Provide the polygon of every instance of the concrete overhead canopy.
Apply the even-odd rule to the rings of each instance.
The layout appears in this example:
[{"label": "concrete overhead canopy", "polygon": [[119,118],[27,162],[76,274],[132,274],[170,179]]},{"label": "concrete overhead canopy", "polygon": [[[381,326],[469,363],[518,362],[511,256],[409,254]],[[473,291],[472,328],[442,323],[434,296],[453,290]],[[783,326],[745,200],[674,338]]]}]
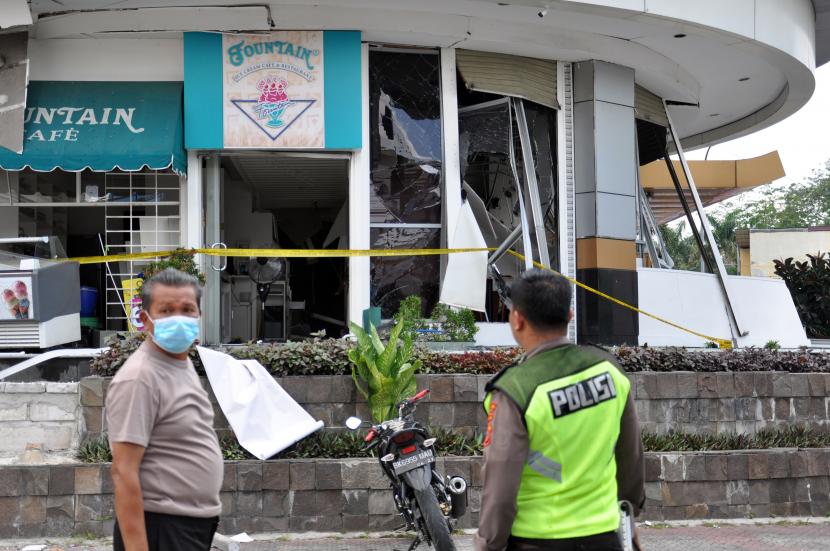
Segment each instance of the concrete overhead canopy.
[{"label": "concrete overhead canopy", "polygon": [[[752,159],[733,160],[688,161],[697,188],[704,206],[711,205],[786,176],[777,150]],[[685,216],[667,167],[663,159],[648,164],[640,168],[640,179],[658,223],[662,224]],[[680,178],[688,203],[693,204],[692,199],[682,175],[682,169],[679,161],[673,161],[675,170]]]},{"label": "concrete overhead canopy", "polygon": [[[173,7],[163,0],[29,0],[34,19],[30,41],[32,80],[117,80],[111,73],[122,71],[147,72],[157,62],[170,64],[168,74],[177,71],[174,43],[160,56],[156,44],[180,42],[182,30],[220,31],[281,29],[314,30],[360,30],[365,43],[452,48],[566,62],[600,60],[634,69],[636,83],[659,98],[673,102],[670,112],[685,148],[701,147],[735,138],[767,127],[791,115],[807,102],[815,89],[816,41],[825,42],[821,29],[826,2],[817,0],[698,0],[689,3],[672,0],[473,0],[318,0],[314,2],[271,0],[255,6],[248,0],[178,0]],[[116,59],[110,63],[88,63],[80,75],[74,60],[91,52],[100,60],[109,54]],[[103,47],[102,39],[122,39],[113,43]],[[136,56],[137,51],[149,52],[149,56]]]},{"label": "concrete overhead canopy", "polygon": [[830,60],[830,0],[812,0],[815,14],[815,35],[816,57],[816,65],[821,66]]}]

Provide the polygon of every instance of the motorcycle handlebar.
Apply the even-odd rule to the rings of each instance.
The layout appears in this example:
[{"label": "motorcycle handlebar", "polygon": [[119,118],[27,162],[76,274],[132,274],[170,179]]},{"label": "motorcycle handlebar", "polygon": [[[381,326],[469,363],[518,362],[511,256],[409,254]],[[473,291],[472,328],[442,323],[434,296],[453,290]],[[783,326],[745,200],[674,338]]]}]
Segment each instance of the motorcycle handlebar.
[{"label": "motorcycle handlebar", "polygon": [[430,389],[423,389],[423,390],[419,392],[411,398],[409,400],[410,403],[414,403],[423,399],[426,395],[430,393]]}]

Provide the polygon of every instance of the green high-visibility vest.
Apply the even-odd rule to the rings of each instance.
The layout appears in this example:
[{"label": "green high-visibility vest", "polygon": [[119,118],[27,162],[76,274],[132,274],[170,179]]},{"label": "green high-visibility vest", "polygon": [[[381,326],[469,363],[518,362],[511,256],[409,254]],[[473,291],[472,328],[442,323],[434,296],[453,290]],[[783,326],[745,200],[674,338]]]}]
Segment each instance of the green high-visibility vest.
[{"label": "green high-visibility vest", "polygon": [[488,383],[484,407],[489,413],[493,390],[499,390],[515,402],[523,412],[529,437],[529,453],[522,475],[512,533],[516,537],[535,539],[555,539],[583,537],[617,530],[620,520],[617,494],[615,448],[620,433],[620,422],[630,389],[629,380],[615,365],[593,353],[573,345],[565,345],[539,354],[524,362],[505,370]]}]

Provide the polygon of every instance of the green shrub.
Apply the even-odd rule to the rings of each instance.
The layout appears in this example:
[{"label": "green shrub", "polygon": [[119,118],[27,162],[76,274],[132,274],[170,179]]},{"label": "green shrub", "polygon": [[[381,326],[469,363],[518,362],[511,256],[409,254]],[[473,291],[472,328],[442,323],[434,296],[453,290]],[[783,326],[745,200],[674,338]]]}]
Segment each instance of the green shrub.
[{"label": "green shrub", "polygon": [[802,323],[808,336],[812,338],[830,338],[830,276],[830,257],[822,252],[815,255],[807,255],[809,261],[796,261],[792,258],[774,261],[775,273],[784,280],[790,292]]},{"label": "green shrub", "polygon": [[[110,338],[106,345],[110,348],[90,360],[91,370],[93,374],[103,377],[110,377],[114,375],[130,355],[138,349],[147,337],[147,332],[137,332],[126,335],[116,335]],[[204,375],[204,370],[199,356],[194,345],[189,352],[189,356],[196,370],[200,375]]]},{"label": "green shrub", "polygon": [[[626,372],[657,371],[663,372],[682,371],[705,372],[730,371],[772,371],[802,373],[830,373],[830,353],[804,350],[785,351],[754,348],[731,350],[704,351],[675,348],[623,347],[609,349]],[[307,375],[351,375],[351,364],[348,358],[348,350],[353,345],[344,340],[320,339],[280,344],[256,344],[220,349],[240,359],[256,359],[274,376]],[[415,346],[412,355],[423,364],[419,372],[436,374],[445,373],[494,374],[517,360],[521,351],[517,348],[499,348],[483,351],[471,351],[460,353],[451,353],[432,351]],[[100,376],[112,376],[142,341],[144,334],[137,334],[124,339],[118,339],[110,342],[111,349],[94,358],[91,363],[93,373]],[[203,373],[197,353],[191,353],[191,358],[198,373]]]},{"label": "green shrub", "polygon": [[[733,433],[723,434],[693,434],[681,432],[672,432],[660,434],[643,433],[644,450],[652,452],[718,451],[783,448],[830,448],[830,432],[813,430],[808,427],[795,426],[778,429],[764,429],[751,436]],[[370,457],[375,453],[363,451],[365,431],[354,431],[324,430],[311,435],[276,455],[271,459],[303,459],[326,458],[336,459]],[[449,429],[431,427],[427,430],[436,438],[435,449],[438,456],[477,456],[483,453],[481,434],[470,437]],[[78,460],[87,463],[111,462],[111,452],[106,439],[87,442],[78,451]],[[239,445],[236,438],[222,438],[220,445],[224,459],[229,461],[256,459]]]},{"label": "green shrub", "polygon": [[731,433],[727,434],[693,434],[681,432],[672,432],[662,435],[643,433],[644,450],[648,451],[663,452],[688,451],[715,451],[782,448],[821,448],[830,446],[830,432],[813,430],[808,427],[795,426],[778,429],[763,429],[752,435]]},{"label": "green shrub", "polygon": [[765,343],[764,348],[764,349],[771,350],[775,351],[780,349],[780,343],[776,340],[770,340]]},{"label": "green shrub", "polygon": [[194,259],[195,251],[184,249],[175,249],[171,254],[156,261],[151,262],[143,271],[144,279],[148,279],[155,274],[168,268],[173,268],[192,275],[198,279],[201,285],[205,285],[205,277],[199,270]]},{"label": "green shrub", "polygon": [[622,347],[611,349],[621,367],[628,372],[646,371],[667,372],[682,371],[705,372],[720,372],[773,371],[797,373],[830,372],[830,354],[806,350],[792,351],[774,351],[761,348],[749,348],[733,350],[699,351],[673,347],[660,348],[638,347]]},{"label": "green shrub", "polygon": [[112,456],[109,444],[105,438],[92,440],[85,443],[80,447],[77,453],[77,457],[81,462],[90,463],[107,463],[112,461]]},{"label": "green shrub", "polygon": [[431,316],[434,321],[439,321],[444,332],[437,340],[455,342],[471,342],[475,340],[475,336],[478,330],[475,315],[471,310],[465,308],[459,309],[454,309],[444,304],[439,303],[435,307]]},{"label": "green shrub", "polygon": [[[413,343],[410,335],[402,335],[403,323],[396,324],[391,332],[386,345],[383,344],[374,326],[370,325],[369,335],[358,325],[351,323],[349,328],[357,338],[356,346],[349,350],[348,356],[353,365],[351,375],[359,392],[367,399],[372,418],[377,423],[391,418],[397,404],[407,397],[415,393],[416,385],[415,374],[421,366],[421,362],[413,357]],[[399,340],[403,341],[399,347]]]},{"label": "green shrub", "polygon": [[349,348],[352,346],[348,341],[340,339],[316,339],[301,341],[293,341],[282,344],[251,344],[240,347],[230,347],[222,350],[239,359],[256,359],[271,373],[276,376],[317,375],[342,375],[351,373],[351,366],[348,355]]},{"label": "green shrub", "polygon": [[398,310],[393,317],[395,324],[403,324],[402,334],[416,337],[416,330],[421,328],[422,324],[422,298],[417,295],[410,295],[401,302]]},{"label": "green shrub", "polygon": [[[363,451],[365,431],[322,430],[303,439],[276,455],[271,459],[304,459],[327,458],[334,459],[374,457],[373,451]],[[428,428],[429,433],[438,439],[435,445],[436,453],[440,456],[459,456],[482,455],[482,436],[469,437],[451,430],[440,428]],[[106,438],[85,443],[79,450],[77,456],[80,461],[87,463],[103,463],[112,461],[110,448]],[[227,437],[220,440],[220,446],[224,461],[252,460],[256,458],[239,445],[235,437]]]}]

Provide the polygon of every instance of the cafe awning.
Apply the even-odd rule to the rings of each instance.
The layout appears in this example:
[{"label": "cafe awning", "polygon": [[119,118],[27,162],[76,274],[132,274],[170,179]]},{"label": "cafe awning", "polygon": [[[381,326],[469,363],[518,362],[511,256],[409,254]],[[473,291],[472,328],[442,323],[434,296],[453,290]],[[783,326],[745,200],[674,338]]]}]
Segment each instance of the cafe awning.
[{"label": "cafe awning", "polygon": [[29,83],[24,120],[24,143],[22,155],[0,147],[0,169],[19,170],[28,167],[37,171],[80,171],[86,169],[97,171],[136,171],[146,168],[157,170],[171,168],[180,174],[186,171],[186,157],[183,146],[182,82],[77,82],[33,81]]}]

